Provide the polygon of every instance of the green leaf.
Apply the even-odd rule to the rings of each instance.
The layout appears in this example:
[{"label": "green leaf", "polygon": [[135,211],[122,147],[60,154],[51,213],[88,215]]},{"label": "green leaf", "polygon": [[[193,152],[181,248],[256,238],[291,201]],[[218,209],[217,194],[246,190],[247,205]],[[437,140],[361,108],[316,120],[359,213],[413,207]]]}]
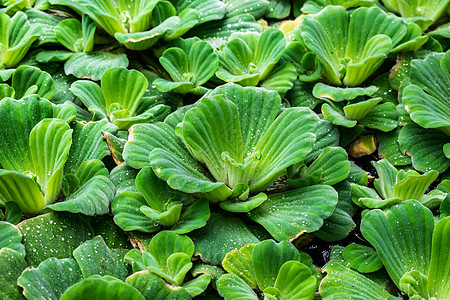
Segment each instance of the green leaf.
[{"label": "green leaf", "polygon": [[43,98],[50,99],[55,91],[55,85],[53,80],[50,74],[35,67],[23,65],[16,69],[12,76],[11,86],[15,91],[15,96],[17,100],[27,95],[32,94],[37,94]]},{"label": "green leaf", "polygon": [[424,194],[427,190],[430,185],[436,180],[439,174],[438,172],[433,170],[421,175],[409,175],[402,179],[400,178],[401,172],[397,173],[397,182],[393,189],[393,196],[401,198],[403,200],[415,199],[420,201],[420,199]]},{"label": "green leaf", "polygon": [[[223,2],[218,0],[193,0],[188,2],[181,0],[171,0],[178,13],[179,13],[188,8],[194,9],[198,12],[199,16],[199,24],[201,24],[210,21],[217,20],[221,20],[224,16],[226,12],[226,8]],[[215,21],[211,23],[216,23]]]},{"label": "green leaf", "polygon": [[401,151],[407,153],[411,158],[413,167],[417,170],[424,172],[432,170],[435,170],[442,174],[450,165],[450,160],[444,155],[443,147],[449,140],[448,136],[437,130],[433,129],[425,129],[413,124],[406,124],[401,130],[398,139]]},{"label": "green leaf", "polygon": [[210,216],[209,203],[208,199],[199,199],[193,203],[193,204],[186,208],[186,211],[182,212],[181,216],[179,220],[171,229],[175,232],[180,234],[184,234],[205,226]]},{"label": "green leaf", "polygon": [[405,292],[411,299],[424,299],[428,298],[428,291],[426,290],[427,284],[427,277],[419,271],[413,269],[412,271],[405,273],[401,279],[399,285],[401,290]]},{"label": "green leaf", "polygon": [[[241,131],[239,119],[235,117],[239,114],[236,105],[232,102],[223,98],[210,99],[208,98],[203,98],[196,107],[187,112],[183,121],[183,137],[190,151],[197,160],[206,165],[208,169],[217,181],[225,182],[231,188],[241,182],[241,171],[231,163],[227,164],[224,155],[228,156],[232,160],[239,164],[243,164],[243,155]],[[228,128],[224,133],[220,128]],[[216,115],[214,119],[208,117],[212,115]]]},{"label": "green leaf", "polygon": [[374,99],[370,99],[351,104],[346,105],[343,109],[345,117],[352,120],[358,120],[362,119],[369,114],[369,112],[383,99],[379,98],[372,98]]},{"label": "green leaf", "polygon": [[[412,1],[392,2],[394,1],[384,0],[383,3],[388,9],[396,13],[400,13],[401,16],[405,18],[418,17],[422,17],[426,19],[436,20],[443,12],[447,5],[448,1],[437,1],[420,3]],[[433,21],[428,20],[428,25],[423,28],[425,30]]]},{"label": "green leaf", "polygon": [[383,103],[376,106],[371,110],[370,110],[366,116],[359,121],[359,123],[369,128],[377,129],[386,132],[390,131],[394,129],[398,126],[398,114],[394,104],[390,103]]},{"label": "green leaf", "polygon": [[334,147],[339,145],[339,132],[337,128],[330,122],[325,119],[320,119],[314,133],[316,136],[316,140],[314,144],[313,148],[309,154],[305,158],[303,162],[307,164],[311,162],[320,155],[323,150],[328,147]]},{"label": "green leaf", "polygon": [[318,179],[313,181],[313,184],[333,185],[347,178],[350,170],[350,163],[348,160],[348,156],[344,149],[339,147],[326,147],[308,168],[306,169],[305,174],[302,173],[299,179],[292,179],[287,181],[288,184],[300,187],[302,187],[304,182],[311,178],[316,178]]},{"label": "green leaf", "polygon": [[93,113],[93,120],[100,120],[107,117],[106,105],[101,88],[95,83],[91,81],[82,80],[74,82],[71,86],[70,90],[73,94],[77,96],[89,110],[89,111]]},{"label": "green leaf", "polygon": [[130,191],[139,192],[135,184],[135,179],[138,173],[138,170],[132,168],[124,163],[112,169],[110,174],[110,178],[116,187],[117,190],[116,195],[125,191]]},{"label": "green leaf", "polygon": [[177,286],[181,285],[187,273],[192,268],[191,258],[194,253],[194,245],[192,241],[189,237],[180,235],[170,231],[163,231],[154,236],[150,243],[149,252],[145,252],[142,254],[143,262],[149,270],[165,279],[167,281]]},{"label": "green leaf", "polygon": [[240,15],[245,13],[249,14],[258,19],[263,16],[266,12],[269,6],[270,2],[265,0],[251,0],[243,2],[238,0],[225,0],[224,2],[226,6],[227,12],[227,17],[231,17]]},{"label": "green leaf", "polygon": [[33,8],[30,7],[25,9],[25,13],[32,24],[38,24],[41,28],[41,33],[38,40],[36,41],[36,45],[39,46],[45,44],[58,44],[55,33],[54,29],[63,18],[62,17],[46,13],[42,11],[37,7],[39,3],[35,3],[35,7]]},{"label": "green leaf", "polygon": [[126,231],[138,230],[145,232],[152,232],[156,231],[159,227],[159,225],[155,223],[155,221],[146,216],[139,208],[143,206],[148,205],[144,197],[137,193],[133,192],[124,192],[117,195],[114,199],[112,205],[112,211],[114,215],[114,220],[119,227]]},{"label": "green leaf", "polygon": [[7,97],[12,98],[14,97],[15,91],[13,88],[6,84],[0,84],[0,96],[2,99]]},{"label": "green leaf", "polygon": [[[29,142],[29,136],[33,128],[37,124],[43,119],[56,117],[65,110],[64,106],[56,106],[47,100],[39,98],[37,95],[32,95],[21,100],[5,99],[0,102],[0,119],[3,125],[0,129],[0,138],[2,141],[2,146],[0,149],[0,162],[4,169],[18,171],[24,173],[29,172],[34,173],[34,169]],[[76,116],[71,112],[71,116],[65,120],[70,121]],[[16,128],[13,131],[9,128]]]},{"label": "green leaf", "polygon": [[334,187],[338,193],[338,202],[331,216],[324,220],[323,226],[317,231],[313,234],[321,239],[326,241],[331,242],[337,241],[347,237],[351,230],[353,230],[356,226],[356,225],[352,218],[356,212],[356,205],[353,204],[351,196],[351,189],[349,181],[344,181],[334,186]]},{"label": "green leaf", "polygon": [[22,233],[23,237],[23,241],[26,251],[26,260],[32,266],[36,266],[46,259],[51,257],[60,258],[71,258],[73,250],[86,240],[92,237],[93,232],[91,226],[84,221],[79,215],[66,213],[53,212],[28,219],[20,223],[18,226]]},{"label": "green leaf", "polygon": [[237,299],[242,299],[255,300],[259,299],[257,295],[247,283],[242,279],[238,276],[234,274],[225,274],[219,278],[216,283],[219,294],[223,297],[228,300]]},{"label": "green leaf", "polygon": [[290,13],[291,8],[291,4],[290,1],[284,0],[276,0],[270,2],[266,16],[269,18],[283,19],[287,17]]},{"label": "green leaf", "polygon": [[21,221],[22,217],[22,212],[19,206],[14,202],[10,201],[5,203],[5,208],[4,221],[8,222],[14,225],[16,225]]},{"label": "green leaf", "polygon": [[225,184],[220,182],[213,182],[203,174],[203,169],[201,165],[195,161],[183,144],[181,140],[176,136],[173,129],[168,125],[164,123],[158,123],[154,125],[136,125],[131,128],[129,138],[124,150],[124,157],[127,163],[134,167],[149,165],[146,154],[150,152],[150,162],[155,173],[159,177],[167,181],[168,185],[172,188],[188,193],[202,193],[210,200],[219,201],[227,198],[232,193]]},{"label": "green leaf", "polygon": [[206,289],[211,281],[211,275],[207,274],[204,274],[184,284],[183,287],[190,295],[190,296],[195,297],[203,293]]},{"label": "green leaf", "polygon": [[262,26],[256,22],[255,18],[251,15],[241,14],[242,15],[235,16],[218,21],[204,24],[201,26],[197,26],[194,34],[194,30],[187,36],[196,36],[209,43],[215,48],[226,43],[230,35],[236,32],[262,32]]},{"label": "green leaf", "polygon": [[383,133],[377,133],[378,149],[379,158],[386,159],[391,163],[396,166],[400,166],[407,165],[411,164],[411,160],[410,157],[400,151],[398,140],[400,130],[399,128],[393,132]]},{"label": "green leaf", "polygon": [[318,118],[311,110],[303,108],[291,108],[283,111],[278,117],[270,126],[255,148],[255,153],[259,153],[261,157],[257,162],[250,186],[250,189],[255,192],[263,190],[269,186],[273,181],[285,172],[286,168],[296,163],[300,163],[311,150],[315,140],[315,136],[312,132],[315,130]]},{"label": "green leaf", "polygon": [[83,279],[80,269],[74,259],[70,258],[63,259],[49,258],[38,265],[36,268],[27,268],[17,280],[17,284],[24,289],[24,295],[29,299],[45,299],[58,300],[69,287]]},{"label": "green leaf", "polygon": [[357,270],[362,273],[369,273],[374,272],[382,268],[383,264],[378,255],[374,249],[366,246],[355,244],[351,244],[346,246],[343,252],[343,256],[345,260],[352,268]]},{"label": "green leaf", "polygon": [[124,33],[118,32],[114,34],[115,38],[128,49],[141,51],[149,48],[153,46],[159,39],[162,36],[167,32],[176,29],[180,24],[181,19],[177,16],[173,16],[166,19],[160,24],[150,30],[146,31],[133,32],[129,33]]},{"label": "green leaf", "polygon": [[34,41],[36,41],[39,37],[41,29],[37,24],[30,24],[25,13],[19,11],[10,19],[7,15],[2,12],[0,14],[0,21],[2,29],[2,37],[0,41],[2,45],[2,52],[0,56],[0,65],[4,64],[5,67],[10,68],[18,64],[23,58]]},{"label": "green leaf", "polygon": [[225,270],[229,273],[236,275],[242,279],[249,286],[253,289],[256,289],[257,285],[256,281],[255,272],[253,266],[253,261],[252,254],[255,244],[245,244],[242,248],[233,250],[227,253],[222,261],[222,265]]},{"label": "green leaf", "polygon": [[68,211],[72,213],[81,213],[90,216],[107,214],[111,203],[114,197],[116,191],[113,183],[109,179],[109,178],[102,175],[98,175],[91,178],[78,187],[78,189],[72,194],[67,197],[65,201],[52,204],[47,206],[49,208],[56,211]]},{"label": "green leaf", "polygon": [[311,270],[305,265],[297,261],[288,261],[282,265],[279,271],[274,287],[280,291],[280,297],[287,299],[299,299],[304,300],[313,299],[315,294],[316,288],[316,278],[311,274]]},{"label": "green leaf", "polygon": [[30,214],[30,215],[39,213],[45,206],[46,202],[38,185],[33,179],[19,172],[0,169],[0,200],[3,202],[14,201],[19,206],[21,211],[26,214]]},{"label": "green leaf", "polygon": [[[102,75],[101,86],[105,101],[106,113],[114,124],[116,119],[126,118],[135,115],[142,97],[148,87],[148,82],[145,76],[141,73],[135,70],[129,70],[120,67],[116,68],[110,68]],[[119,126],[120,129],[126,129]],[[117,84],[118,81],[121,84]]]},{"label": "green leaf", "polygon": [[[211,263],[215,265],[220,265],[220,264],[227,253],[232,250],[241,248],[244,244],[255,243],[259,242],[258,238],[253,235],[246,225],[239,219],[230,215],[215,213],[211,213],[211,217],[205,227],[201,228],[190,233],[189,234],[195,245],[195,254],[199,256],[203,261]],[[221,232],[221,234],[217,236],[216,232]]]},{"label": "green leaf", "polygon": [[73,129],[72,140],[72,145],[70,149],[68,159],[64,167],[64,172],[75,174],[85,162],[93,159],[100,160],[109,155],[108,148],[103,139],[102,132],[110,132],[114,133],[117,131],[117,127],[113,125],[106,120],[102,120],[100,121],[84,123],[76,121],[71,124]]},{"label": "green leaf", "polygon": [[378,175],[378,178],[374,180],[374,186],[378,193],[385,199],[393,197],[393,191],[395,186],[397,182],[397,178],[398,170],[388,161],[383,159],[377,162],[373,161],[372,164],[376,170]]},{"label": "green leaf", "polygon": [[39,52],[36,56],[36,60],[39,62],[43,63],[58,62],[62,62],[67,60],[75,54],[71,52],[66,50],[50,50],[48,51],[43,51]]},{"label": "green leaf", "polygon": [[59,194],[61,189],[63,177],[63,168],[68,156],[72,140],[72,131],[65,121],[58,119],[44,119],[37,124],[32,130],[30,134],[30,147],[33,163],[35,167],[35,174],[37,177],[37,183],[39,183],[47,204],[53,202]]},{"label": "green leaf", "polygon": [[325,118],[329,121],[335,125],[343,126],[347,128],[349,128],[353,127],[357,124],[357,120],[350,120],[343,116],[343,114],[337,111],[337,110],[327,103],[324,103],[321,108],[322,113]]},{"label": "green leaf", "polygon": [[[263,290],[269,287],[274,287],[281,267],[285,262],[292,261],[300,261],[300,255],[297,249],[292,244],[287,241],[285,241],[278,243],[272,240],[267,240],[255,245],[252,254],[252,258],[256,281],[259,289]],[[270,260],[270,264],[266,263]],[[283,284],[282,280],[279,284]]]},{"label": "green leaf", "polygon": [[101,236],[97,236],[85,242],[73,251],[73,255],[80,268],[82,274],[85,279],[93,275],[99,275],[103,276],[108,275],[117,277],[119,279],[124,280],[128,275],[128,270],[127,265],[124,261],[123,256],[124,253],[120,251],[111,250],[105,243]]},{"label": "green leaf", "polygon": [[286,46],[286,42],[283,35],[281,31],[274,29],[268,29],[263,32],[260,37],[256,49],[252,51],[254,51],[254,62],[258,67],[260,74],[260,80],[264,80],[269,74],[273,67],[280,59]]},{"label": "green leaf", "polygon": [[144,167],[139,173],[136,179],[136,185],[140,192],[145,198],[148,204],[152,209],[156,210],[163,211],[166,205],[171,200],[175,199],[184,202],[189,200],[189,197],[177,191],[170,189],[164,181],[159,179],[154,173],[151,167]]},{"label": "green leaf", "polygon": [[367,213],[363,219],[361,225],[361,231],[363,235],[375,248],[394,283],[398,286],[401,278],[404,274],[413,270],[419,271],[423,274],[427,274],[430,265],[432,232],[434,225],[433,216],[430,210],[421,205],[420,203],[414,200],[409,200],[392,206],[383,212],[380,210],[373,210]]},{"label": "green leaf", "polygon": [[88,298],[86,297],[100,298],[107,300],[119,299],[128,300],[143,300],[145,299],[141,293],[134,287],[115,278],[110,276],[100,277],[101,276],[96,276],[84,280],[71,286],[62,296],[60,300],[80,300]]},{"label": "green leaf", "polygon": [[428,285],[427,287],[430,297],[435,297],[439,299],[448,299],[450,289],[449,280],[450,276],[449,267],[449,258],[448,247],[450,243],[450,218],[448,217],[442,219],[437,223],[433,233],[432,244],[432,248],[430,266],[427,276],[428,280]]},{"label": "green leaf", "polygon": [[323,224],[323,220],[331,215],[338,201],[338,196],[335,190],[331,186],[317,185],[297,189],[282,193],[268,195],[268,199],[260,206],[248,214],[250,218],[263,226],[277,241],[288,240],[292,240],[306,232],[312,232],[318,230]]},{"label": "green leaf", "polygon": [[23,271],[28,265],[25,260],[23,255],[16,251],[6,247],[0,249],[0,297],[4,299],[23,299],[20,288],[17,285],[17,279]]},{"label": "green leaf", "polygon": [[108,52],[94,52],[90,53],[76,53],[67,60],[64,66],[65,73],[68,75],[71,74],[78,78],[88,78],[97,81],[101,79],[104,72],[110,68],[115,67],[122,67],[126,68],[129,62],[125,54],[120,53]]},{"label": "green leaf", "polygon": [[332,299],[341,299],[352,295],[353,298],[363,300],[380,299],[398,299],[389,294],[382,286],[357,272],[350,269],[338,261],[332,261],[323,268],[327,272],[327,276],[323,280],[320,286],[320,294],[325,300]]},{"label": "green leaf", "polygon": [[206,42],[200,41],[195,43],[194,43],[192,47],[189,52],[188,59],[189,69],[195,76],[195,82],[196,86],[204,85],[208,80],[212,77],[216,71],[218,67],[219,62],[216,53],[214,53],[214,49]]},{"label": "green leaf", "polygon": [[191,299],[189,293],[182,287],[168,286],[164,280],[160,277],[152,273],[148,270],[143,270],[145,271],[136,272],[128,277],[125,282],[133,286],[142,293],[145,299],[165,300],[168,299]]},{"label": "green leaf", "polygon": [[83,50],[82,44],[83,38],[82,26],[81,22],[76,19],[67,19],[60,22],[54,29],[56,38],[62,45],[68,49],[73,52],[82,52]]},{"label": "green leaf", "polygon": [[9,223],[2,221],[0,221],[0,249],[4,248],[8,248],[16,251],[25,256],[25,248],[23,244],[21,243],[22,239],[22,235],[19,229],[15,226]]},{"label": "green leaf", "polygon": [[375,86],[371,86],[364,88],[359,87],[347,88],[334,87],[320,82],[316,84],[315,83],[312,93],[316,98],[323,98],[331,100],[335,102],[340,102],[346,100],[352,100],[360,96],[371,96],[378,91],[379,88]]},{"label": "green leaf", "polygon": [[423,128],[441,128],[450,133],[450,120],[449,116],[450,112],[449,104],[447,99],[450,95],[448,91],[449,87],[449,79],[444,69],[447,60],[444,58],[450,55],[436,54],[427,56],[424,60],[412,60],[411,65],[411,81],[413,84],[406,87],[403,92],[402,101],[412,120]]}]

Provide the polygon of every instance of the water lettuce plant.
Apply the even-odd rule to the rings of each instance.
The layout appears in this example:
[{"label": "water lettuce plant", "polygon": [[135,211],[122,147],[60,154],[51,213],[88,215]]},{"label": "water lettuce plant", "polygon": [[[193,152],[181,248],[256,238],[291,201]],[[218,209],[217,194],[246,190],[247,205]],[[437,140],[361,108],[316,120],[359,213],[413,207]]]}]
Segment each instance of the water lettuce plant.
[{"label": "water lettuce plant", "polygon": [[[307,16],[299,26],[300,38],[308,48],[317,55],[323,66],[323,74],[333,85],[357,86],[364,82],[369,76],[379,68],[390,52],[400,50],[402,44],[413,38],[407,34],[408,30],[406,23],[402,19],[384,12],[379,7],[362,7],[348,13],[343,6],[328,6],[316,14]],[[406,35],[407,41],[403,41]]]},{"label": "water lettuce plant", "polygon": [[[263,191],[285,172],[287,167],[301,161],[311,151],[315,138],[313,134],[318,118],[311,110],[300,108],[287,108],[280,113],[281,100],[276,92],[251,87],[243,88],[236,85],[226,85],[204,96],[197,105],[186,112],[182,122],[173,128],[167,122],[153,124],[134,125],[130,130],[130,136],[124,150],[124,159],[131,167],[138,168],[151,165],[156,175],[166,181],[170,187],[188,193],[200,194],[215,203],[224,201],[230,198],[245,201],[252,195]],[[266,198],[261,194],[251,200],[260,204]],[[200,162],[204,164],[214,180],[208,179]],[[245,109],[249,106],[255,108],[249,112]],[[218,117],[214,119],[210,118],[211,114]],[[209,141],[215,141],[213,148]],[[225,132],[219,128],[228,128]],[[158,137],[166,136],[164,140]]]},{"label": "water lettuce plant", "polygon": [[292,82],[296,77],[296,72],[292,64],[286,63],[282,63],[278,66],[275,65],[280,61],[286,46],[286,41],[281,31],[274,29],[267,29],[262,34],[256,33],[236,33],[230,36],[227,44],[222,47],[218,53],[220,64],[216,76],[226,82],[231,82],[239,84],[243,86],[254,86],[259,85],[267,89],[276,91],[283,95],[292,87]]},{"label": "water lettuce plant", "polygon": [[[222,263],[223,267],[229,274],[222,275],[216,283],[220,295],[227,299],[258,299],[257,293],[253,289],[263,293],[265,298],[272,299],[313,299],[315,290],[316,278],[311,272],[310,268],[302,262],[305,258],[290,243],[286,242],[276,243],[270,240],[266,240],[258,244],[252,244],[246,245],[242,248],[228,253],[225,257]],[[265,263],[269,259],[271,260],[271,264]]]},{"label": "water lettuce plant", "polygon": [[352,183],[352,197],[354,202],[360,206],[370,208],[382,208],[400,202],[413,199],[418,201],[423,205],[430,208],[438,207],[447,194],[435,189],[427,194],[425,193],[431,184],[435,181],[438,176],[438,172],[434,170],[421,174],[413,170],[406,171],[402,170],[398,170],[386,160],[380,160],[372,163],[377,171],[379,178],[375,179],[374,184],[375,190],[367,187]]},{"label": "water lettuce plant", "polygon": [[450,299],[449,273],[450,199],[450,72],[448,1],[309,0],[305,1],[270,0],[0,0],[0,299],[80,299],[129,300],[206,299]]},{"label": "water lettuce plant", "polygon": [[198,94],[203,94],[207,90],[201,86],[206,83],[214,74],[218,67],[219,61],[217,55],[211,45],[197,38],[192,38],[185,40],[178,40],[171,44],[175,46],[164,51],[159,60],[161,64],[169,74],[173,81],[169,81],[161,78],[156,79],[153,83],[158,89],[165,92],[172,91],[184,94],[191,92]]},{"label": "water lettuce plant", "polygon": [[41,29],[37,24],[31,24],[28,20],[24,12],[18,12],[11,18],[6,14],[0,11],[1,38],[0,45],[1,43],[0,54],[0,68],[8,68],[13,67],[21,61],[26,54],[33,42],[38,40]]},{"label": "water lettuce plant", "polygon": [[[72,84],[71,89],[74,94],[84,103],[93,114],[93,119],[98,120],[104,118],[108,118],[110,122],[118,126],[120,130],[125,130],[134,124],[138,123],[160,120],[164,118],[170,109],[166,106],[158,103],[152,97],[145,97],[145,94],[148,89],[149,83],[146,77],[138,71],[118,67],[109,69],[103,74],[100,87],[95,83],[91,81],[77,81]],[[120,84],[117,84],[117,79]]]}]

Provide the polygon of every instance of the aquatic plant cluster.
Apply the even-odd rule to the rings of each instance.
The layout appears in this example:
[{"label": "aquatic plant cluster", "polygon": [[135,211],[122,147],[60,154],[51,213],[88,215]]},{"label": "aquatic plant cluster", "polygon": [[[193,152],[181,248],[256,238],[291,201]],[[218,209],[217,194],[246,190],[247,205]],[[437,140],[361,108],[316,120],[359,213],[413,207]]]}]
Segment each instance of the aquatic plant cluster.
[{"label": "aquatic plant cluster", "polygon": [[224,299],[228,300],[387,299],[450,299],[450,0],[298,0],[0,0],[0,299],[100,299],[107,300]]}]

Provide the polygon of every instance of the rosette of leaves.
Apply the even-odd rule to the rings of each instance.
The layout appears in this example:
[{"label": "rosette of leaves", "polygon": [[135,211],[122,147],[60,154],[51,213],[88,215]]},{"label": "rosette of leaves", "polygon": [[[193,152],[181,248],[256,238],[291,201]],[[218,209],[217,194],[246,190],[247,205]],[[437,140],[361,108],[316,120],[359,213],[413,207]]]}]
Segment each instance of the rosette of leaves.
[{"label": "rosette of leaves", "polygon": [[235,33],[230,36],[227,44],[217,51],[220,64],[216,76],[226,82],[231,82],[239,84],[243,86],[255,86],[259,85],[267,89],[276,91],[283,95],[293,86],[293,82],[297,76],[296,71],[294,66],[288,62],[284,62],[277,66],[277,64],[283,55],[286,45],[286,41],[282,32],[277,29],[267,29],[262,34],[253,32],[243,33]]},{"label": "rosette of leaves", "polygon": [[[373,257],[378,256],[395,285],[411,299],[449,299],[449,253],[446,248],[449,246],[450,218],[447,217],[435,222],[432,212],[415,200],[410,200],[394,205],[383,211],[379,209],[372,210],[365,215],[361,223],[361,231],[365,239],[370,242],[377,252],[360,258],[360,262],[368,263]],[[330,262],[323,268],[328,274],[321,283],[320,294],[325,299],[333,299],[345,297],[350,293],[359,299],[399,299],[389,294],[379,277],[374,274],[363,275],[360,270],[356,271],[355,257],[346,258],[346,249],[336,246],[333,250]]]},{"label": "rosette of leaves", "polygon": [[311,271],[312,266],[305,265],[302,261],[305,259],[292,244],[286,241],[277,243],[272,240],[267,240],[257,244],[249,244],[242,247],[241,249],[232,251],[227,254],[222,262],[222,266],[228,273],[220,277],[216,284],[219,294],[227,300],[240,299],[261,299],[257,296],[262,292],[265,299],[314,299],[317,278],[313,275],[318,271]]},{"label": "rosette of leaves", "polygon": [[159,90],[164,92],[173,91],[182,94],[192,92],[196,94],[203,94],[208,90],[202,87],[214,74],[217,70],[219,62],[217,55],[212,47],[209,43],[202,41],[198,38],[190,38],[192,39],[178,40],[171,44],[171,47],[164,51],[159,60],[161,64],[169,74],[173,81],[160,78],[156,79],[153,83]]},{"label": "rosette of leaves", "polygon": [[[287,183],[294,186],[301,187],[318,184],[335,185],[348,177],[350,170],[350,161],[348,161],[348,156],[345,150],[340,147],[326,147],[308,167],[304,162],[294,167],[296,172],[291,169]],[[291,173],[297,173],[294,175]]]},{"label": "rosette of leaves", "polygon": [[114,67],[128,67],[128,60],[125,54],[120,51],[93,51],[94,47],[94,38],[96,31],[96,24],[85,14],[82,15],[82,21],[72,18],[61,21],[52,28],[57,42],[64,46],[68,50],[46,50],[39,52],[36,56],[36,60],[42,63],[58,62],[65,61],[64,70],[67,75],[72,74],[79,78],[89,78],[93,80],[100,80],[104,72],[108,69]]},{"label": "rosette of leaves", "polygon": [[439,174],[438,172],[434,170],[421,174],[413,170],[406,171],[402,170],[398,170],[387,160],[384,159],[377,162],[371,162],[377,171],[379,178],[375,179],[374,184],[375,190],[352,182],[352,198],[355,204],[367,208],[384,208],[399,202],[413,199],[418,201],[427,207],[432,208],[438,207],[448,194],[436,189],[425,194],[430,185],[435,181]]},{"label": "rosette of leaves", "polygon": [[[100,133],[100,129],[107,130],[107,121],[97,123],[93,122],[85,125],[80,123],[73,123],[72,128],[67,124],[75,118],[75,109],[71,104],[55,105],[37,95],[32,95],[19,100],[5,98],[0,102],[1,120],[4,125],[0,130],[2,141],[0,164],[4,167],[0,171],[0,204],[11,201],[16,202],[22,211],[28,215],[38,214],[46,207],[57,210],[83,213],[87,215],[104,214],[109,211],[109,205],[115,192],[114,185],[110,182],[108,171],[100,160],[108,154],[106,145],[102,145],[103,141]],[[63,192],[66,197],[65,201],[51,204],[57,200],[65,182]]]},{"label": "rosette of leaves", "polygon": [[[130,129],[130,136],[124,150],[124,159],[131,167],[141,168],[150,164],[156,175],[166,181],[171,188],[185,192],[199,194],[216,203],[231,198],[243,203],[248,197],[264,190],[283,174],[290,165],[300,162],[311,151],[315,138],[314,131],[318,118],[311,110],[303,108],[289,108],[281,111],[281,99],[276,92],[258,88],[243,88],[236,85],[226,85],[218,88],[200,100],[197,105],[187,111],[175,130],[167,123],[146,124],[136,125]],[[261,194],[252,200],[259,205],[266,197]],[[206,170],[201,164],[206,165]]]},{"label": "rosette of leaves", "polygon": [[[37,214],[48,204],[56,200],[60,192],[62,186],[64,162],[66,162],[72,141],[72,131],[67,123],[74,119],[75,113],[70,106],[56,106],[47,101],[36,96],[30,98],[16,100],[5,98],[0,103],[2,123],[6,125],[0,129],[2,139],[2,143],[0,163],[4,169],[1,169],[1,202],[15,201],[25,214]],[[29,114],[28,109],[34,110],[36,114]],[[10,128],[16,128],[13,132]]]},{"label": "rosette of leaves", "polygon": [[[211,280],[211,276],[207,274],[203,274],[187,282],[185,277],[193,265],[191,261],[194,251],[194,244],[188,236],[177,234],[171,231],[162,231],[154,236],[151,240],[147,251],[142,252],[136,249],[130,250],[125,256],[125,260],[130,263],[134,274],[127,278],[126,282],[141,290],[145,290],[145,286],[144,282],[149,280],[152,273],[163,279],[165,283],[169,286],[173,297],[176,295],[178,299],[190,299],[202,293],[208,286]],[[152,295],[148,290],[147,295]]]},{"label": "rosette of leaves", "polygon": [[35,67],[26,65],[22,65],[15,69],[11,69],[10,78],[7,79],[6,83],[0,84],[0,98],[11,97],[9,98],[20,99],[26,96],[36,94],[43,98],[50,99],[54,95],[55,89],[55,84],[50,74]]},{"label": "rosette of leaves", "polygon": [[[70,7],[81,14],[87,14],[95,22],[97,26],[103,29],[110,35],[114,37],[122,44],[126,47],[132,50],[144,50],[150,48],[162,37],[169,40],[180,36],[196,25],[202,22],[205,17],[208,20],[221,19],[225,14],[225,7],[223,3],[215,0],[192,1],[192,7],[188,4],[180,11],[170,1],[150,0],[133,1],[129,0],[114,2],[106,0],[78,0],[74,1],[62,0],[51,0],[52,4],[64,5]],[[209,14],[207,10],[201,9],[201,6],[206,4],[216,6]]]},{"label": "rosette of leaves", "polygon": [[210,216],[209,203],[206,199],[201,199],[194,202],[193,197],[170,188],[165,181],[158,178],[154,173],[151,167],[145,167],[139,173],[136,178],[135,182],[138,192],[132,191],[126,191],[121,193],[116,196],[112,204],[112,211],[114,215],[114,220],[117,225],[126,231],[138,230],[144,232],[153,232],[162,227],[171,227],[171,230],[177,233],[183,234],[202,227],[205,225]]},{"label": "rosette of leaves", "polygon": [[330,86],[319,82],[313,88],[312,93],[314,97],[323,101],[321,108],[322,114],[327,120],[336,125],[348,128],[353,128],[358,124],[370,128],[380,130],[384,132],[388,132],[394,129],[398,126],[398,114],[396,106],[390,102],[383,102],[383,97],[366,98],[374,95],[380,89],[374,85],[367,87],[346,87],[346,88]]},{"label": "rosette of leaves", "polygon": [[0,40],[0,68],[9,68],[18,64],[23,58],[34,41],[36,41],[39,37],[41,30],[40,26],[37,24],[31,24],[28,20],[26,14],[22,12],[18,12],[11,18],[6,14],[0,11],[0,25],[1,29]]},{"label": "rosette of leaves", "polygon": [[169,107],[160,103],[152,97],[147,97],[146,92],[148,89],[149,83],[146,77],[140,72],[136,70],[130,70],[120,67],[115,67],[107,70],[103,75],[101,81],[101,86],[91,81],[84,80],[74,82],[70,89],[85,105],[92,113],[94,121],[106,118],[113,124],[119,127],[120,130],[126,130],[134,124],[162,120],[170,111]]},{"label": "rosette of leaves", "polygon": [[407,124],[401,131],[399,137],[399,143],[402,151],[407,151],[412,158],[412,164],[417,170],[426,171],[433,169],[443,173],[450,165],[450,72],[450,52],[445,53],[432,53],[423,59],[415,59],[411,61],[410,78],[411,84],[405,87],[403,91],[402,102],[411,119],[417,124]]},{"label": "rosette of leaves", "polygon": [[194,107],[185,107],[168,116],[164,123],[134,125],[130,130],[129,138],[125,146],[123,156],[127,164],[136,169],[151,166],[155,174],[174,189],[208,199],[212,203],[220,203],[220,208],[233,212],[250,212],[249,217],[267,229],[274,238],[280,241],[295,238],[303,233],[317,231],[323,224],[323,220],[332,214],[338,200],[337,192],[330,186],[320,184],[268,195],[263,193],[276,179],[285,174],[288,167],[302,161],[311,150],[316,137],[312,133],[319,119],[311,110],[304,108],[290,108],[281,110],[281,100],[277,92],[253,87],[241,87],[232,83],[218,88],[204,97]]},{"label": "rosette of leaves", "polygon": [[444,12],[449,2],[448,0],[436,0],[432,1],[428,0],[420,1],[412,1],[410,0],[402,1],[382,0],[382,3],[391,11],[405,18],[412,18],[413,21],[421,25],[422,29],[424,30],[437,20]]},{"label": "rosette of leaves", "polygon": [[404,292],[412,299],[450,299],[450,264],[448,247],[450,243],[450,218],[446,217],[435,223],[432,212],[414,199],[395,205],[384,211],[378,209],[368,212],[364,217],[361,224],[361,231],[363,235],[375,248],[389,275],[398,288]]},{"label": "rosette of leaves", "polygon": [[307,15],[299,26],[297,33],[308,49],[317,55],[323,66],[323,75],[334,85],[357,86],[361,84],[380,67],[389,53],[416,49],[426,42],[427,37],[421,37],[422,31],[415,23],[407,24],[400,18],[393,15],[389,15],[377,7],[362,7],[350,12],[341,6],[328,6],[316,14]]}]

